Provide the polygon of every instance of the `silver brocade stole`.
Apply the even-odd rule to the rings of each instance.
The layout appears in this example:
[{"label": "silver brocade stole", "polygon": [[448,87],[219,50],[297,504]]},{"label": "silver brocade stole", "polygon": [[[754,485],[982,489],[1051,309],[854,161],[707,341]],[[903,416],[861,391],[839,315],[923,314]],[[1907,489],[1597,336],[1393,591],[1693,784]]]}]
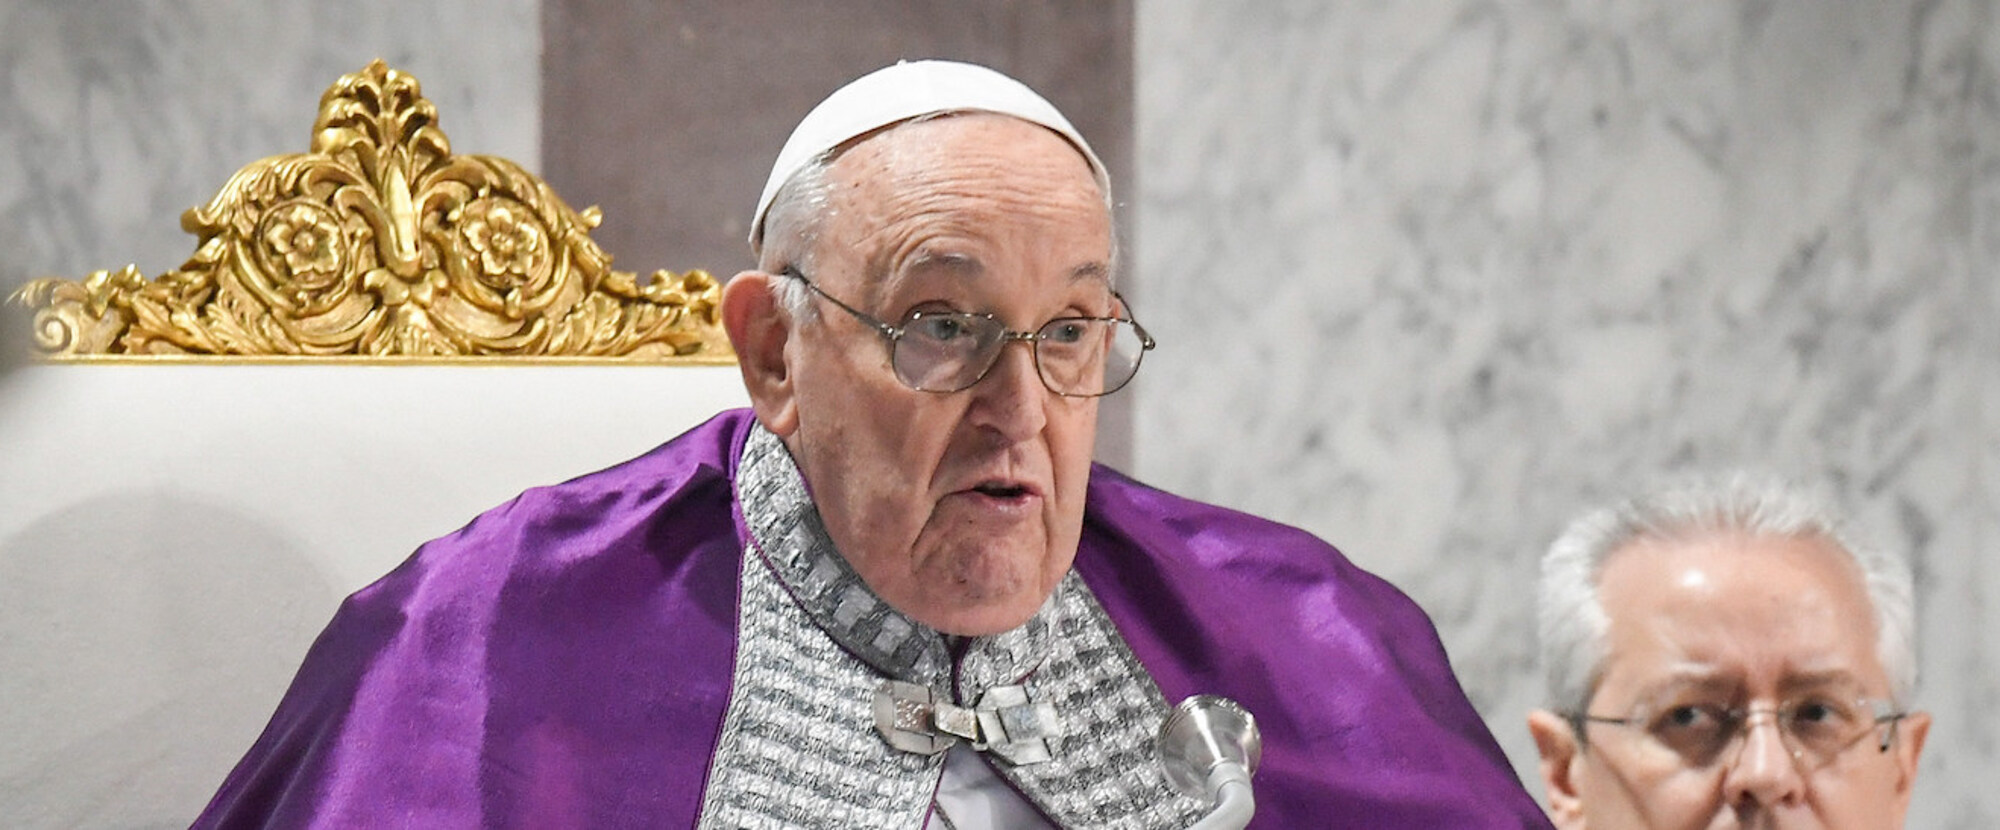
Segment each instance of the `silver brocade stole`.
[{"label": "silver brocade stole", "polygon": [[703,799],[701,828],[919,828],[932,802],[945,756],[897,750],[877,731],[874,702],[886,679],[927,687],[936,699],[970,707],[990,689],[1019,683],[1033,703],[1053,706],[1062,737],[1048,741],[1050,760],[1018,765],[988,753],[989,763],[1059,826],[1099,828],[1180,828],[1197,821],[1205,808],[1170,786],[1154,754],[1153,738],[1169,710],[1163,697],[1080,579],[1070,572],[1038,614],[1018,629],[966,643],[953,688],[951,656],[943,636],[895,611],[873,594],[832,546],[790,455],[776,437],[757,426],[746,444],[737,479],[737,498],[753,538],[742,567],[736,659],[731,696]]}]

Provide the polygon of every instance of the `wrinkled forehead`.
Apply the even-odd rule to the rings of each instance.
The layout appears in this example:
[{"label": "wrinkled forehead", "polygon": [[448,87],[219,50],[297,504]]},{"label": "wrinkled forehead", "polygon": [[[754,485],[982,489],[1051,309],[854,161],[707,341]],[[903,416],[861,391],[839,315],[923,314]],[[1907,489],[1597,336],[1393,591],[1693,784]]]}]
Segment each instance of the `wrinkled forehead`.
[{"label": "wrinkled forehead", "polygon": [[823,158],[897,126],[925,118],[964,113],[990,113],[1009,116],[1041,126],[1064,138],[1085,160],[1107,204],[1111,185],[1104,165],[1074,126],[1049,102],[1022,83],[986,67],[948,61],[904,62],[873,72],[840,88],[806,115],[781,149],[753,215],[749,239],[753,252],[761,252],[765,218],[776,196],[798,173]]},{"label": "wrinkled forehead", "polygon": [[[816,266],[833,275],[887,277],[878,290],[891,291],[908,279],[931,276],[952,283],[987,274],[1069,274],[1074,282],[1110,291],[1115,254],[1111,212],[1084,160],[1060,137],[1037,125],[991,114],[959,114],[903,124],[865,140],[835,158],[826,168],[823,218],[811,237]],[[1071,298],[1076,292],[1065,286],[1059,293]]]}]

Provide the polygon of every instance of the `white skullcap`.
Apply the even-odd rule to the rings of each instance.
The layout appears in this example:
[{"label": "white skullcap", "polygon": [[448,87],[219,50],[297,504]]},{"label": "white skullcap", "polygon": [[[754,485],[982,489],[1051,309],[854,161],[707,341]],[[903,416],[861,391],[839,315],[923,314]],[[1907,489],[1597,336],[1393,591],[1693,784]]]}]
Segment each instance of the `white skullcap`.
[{"label": "white skullcap", "polygon": [[896,123],[931,114],[959,112],[989,112],[1016,117],[1051,129],[1071,142],[1088,161],[1098,185],[1108,199],[1109,177],[1101,161],[1069,121],[1048,101],[1017,80],[983,66],[950,61],[928,60],[898,63],[863,76],[835,91],[805,116],[780,151],[757,205],[748,239],[754,252],[760,249],[765,216],[780,189],[816,157],[862,135]]}]

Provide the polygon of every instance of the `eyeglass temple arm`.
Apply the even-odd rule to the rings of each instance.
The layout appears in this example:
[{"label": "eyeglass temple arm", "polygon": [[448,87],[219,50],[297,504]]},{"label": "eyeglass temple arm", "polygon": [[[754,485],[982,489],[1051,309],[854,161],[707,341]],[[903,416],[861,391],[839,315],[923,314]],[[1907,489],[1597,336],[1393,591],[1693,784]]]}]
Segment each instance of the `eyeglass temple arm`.
[{"label": "eyeglass temple arm", "polygon": [[876,318],[851,306],[821,289],[816,283],[806,277],[794,267],[788,266],[778,276],[797,279],[815,294],[823,298],[891,340],[901,339],[902,330]]},{"label": "eyeglass temple arm", "polygon": [[1909,713],[1900,711],[1879,715],[1875,718],[1875,722],[1878,727],[1886,723],[1888,728],[1882,731],[1878,749],[1880,753],[1888,753],[1895,740],[1896,734],[1901,720],[1908,716]]},{"label": "eyeglass temple arm", "polygon": [[1122,318],[1116,317],[1110,318],[1131,324],[1141,340],[1141,351],[1148,351],[1154,349],[1157,343],[1144,326],[1137,321],[1130,304],[1119,292],[1114,290],[1112,294],[1125,314]]}]

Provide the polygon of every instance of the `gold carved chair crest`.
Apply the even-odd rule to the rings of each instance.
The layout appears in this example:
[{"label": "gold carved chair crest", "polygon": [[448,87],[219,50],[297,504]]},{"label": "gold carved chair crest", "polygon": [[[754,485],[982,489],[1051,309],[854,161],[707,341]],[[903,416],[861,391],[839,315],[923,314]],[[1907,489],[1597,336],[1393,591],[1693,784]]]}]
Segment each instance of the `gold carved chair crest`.
[{"label": "gold carved chair crest", "polygon": [[734,360],[718,319],[720,285],[705,271],[654,272],[648,280],[610,268],[611,258],[588,235],[602,220],[598,209],[572,210],[538,177],[502,157],[454,154],[415,78],[377,62],[339,79],[321,98],[310,152],[265,158],[239,170],[206,205],[186,211],[181,226],[200,240],[186,264],[148,281],[133,267],[94,273],[82,281],[47,279],[30,282],[12,297],[34,311],[35,343],[46,356],[60,360],[113,356],[342,357],[444,359],[510,356],[713,363]]}]

